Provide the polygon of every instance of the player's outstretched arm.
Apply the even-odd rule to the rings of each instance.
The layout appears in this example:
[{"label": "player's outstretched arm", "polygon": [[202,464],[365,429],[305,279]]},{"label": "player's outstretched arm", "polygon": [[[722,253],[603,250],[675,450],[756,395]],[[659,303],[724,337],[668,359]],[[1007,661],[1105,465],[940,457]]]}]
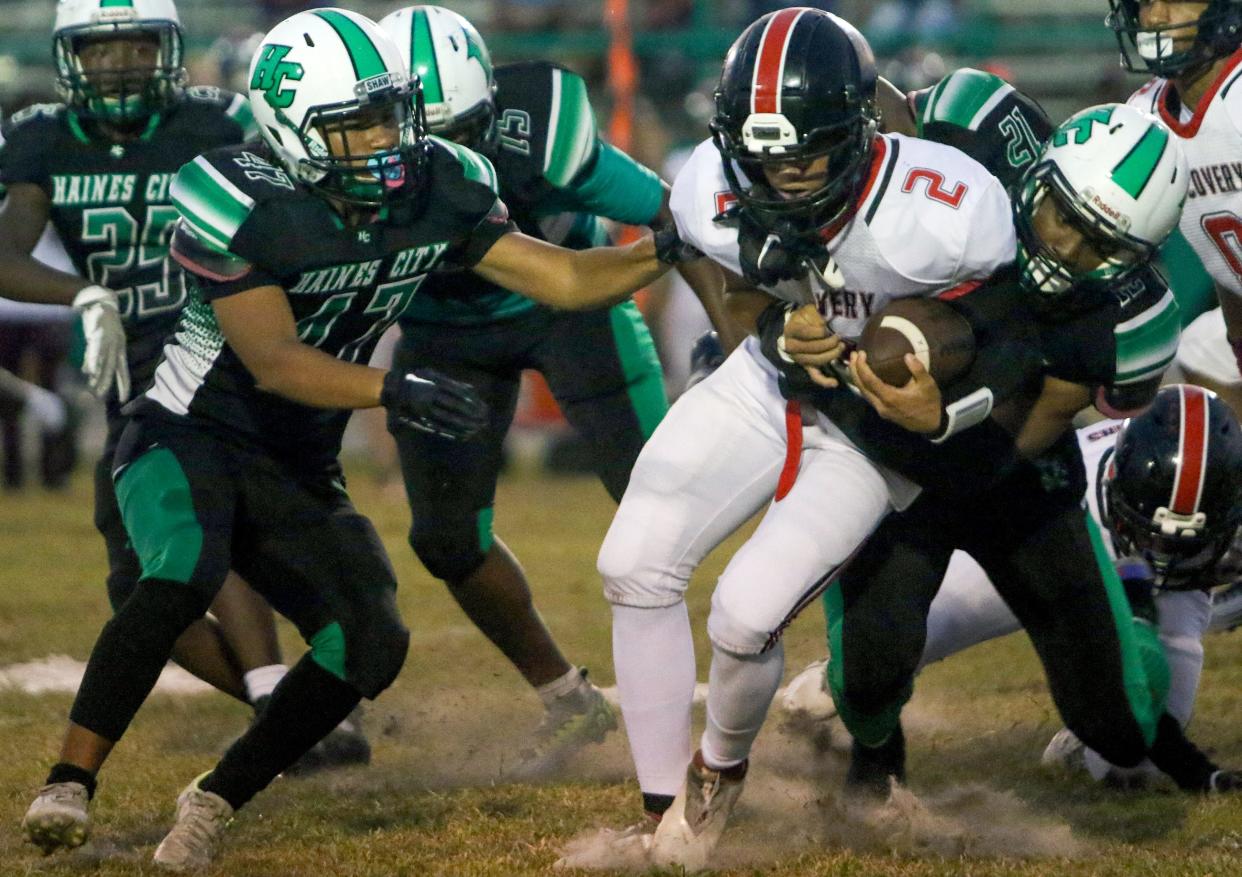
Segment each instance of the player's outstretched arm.
[{"label": "player's outstretched arm", "polygon": [[567,310],[590,310],[619,303],[666,272],[670,266],[687,256],[677,246],[657,248],[657,236],[647,236],[626,247],[601,247],[584,250],[565,249],[519,233],[509,233],[497,240],[473,269],[480,276],[498,285],[550,306]]},{"label": "player's outstretched arm", "polygon": [[312,407],[350,409],[384,406],[389,410],[389,430],[415,429],[452,440],[466,439],[488,425],[487,407],[469,386],[426,368],[411,372],[385,371],[340,360],[299,340],[295,321],[285,293],[279,286],[263,286],[212,301],[219,329],[261,389]]},{"label": "player's outstretched arm", "polygon": [[85,344],[82,368],[91,389],[96,395],[104,395],[115,385],[119,401],[126,401],[129,394],[129,376],[126,355],[126,339],[116,294],[111,290],[70,274],[45,266],[30,256],[49,218],[50,206],[46,193],[38,186],[30,183],[18,183],[9,186],[0,216],[0,295],[19,301],[71,305],[82,315]]},{"label": "player's outstretched arm", "polygon": [[316,407],[350,409],[379,406],[385,372],[368,366],[346,363],[299,340],[295,320],[284,291],[279,286],[263,286],[212,301],[212,305],[222,334],[254,378],[258,387],[302,404]]}]

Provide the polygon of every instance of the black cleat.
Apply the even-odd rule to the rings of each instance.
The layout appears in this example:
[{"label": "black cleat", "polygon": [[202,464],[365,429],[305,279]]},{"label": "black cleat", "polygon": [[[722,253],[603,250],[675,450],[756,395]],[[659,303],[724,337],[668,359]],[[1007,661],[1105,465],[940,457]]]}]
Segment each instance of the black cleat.
[{"label": "black cleat", "polygon": [[851,749],[851,759],[846,779],[846,790],[851,793],[869,797],[887,798],[890,792],[890,777],[903,785],[905,781],[905,741],[900,723],[885,742],[878,747],[867,747],[855,740]]}]

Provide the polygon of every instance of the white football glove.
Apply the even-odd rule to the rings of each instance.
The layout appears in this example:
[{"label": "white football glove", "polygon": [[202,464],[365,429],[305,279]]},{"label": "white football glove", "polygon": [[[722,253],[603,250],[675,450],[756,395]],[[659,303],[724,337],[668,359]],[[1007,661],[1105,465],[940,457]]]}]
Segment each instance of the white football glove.
[{"label": "white football glove", "polygon": [[128,400],[130,389],[130,379],[126,355],[126,336],[119,312],[118,298],[115,291],[96,285],[79,290],[71,305],[81,315],[85,341],[82,369],[91,390],[96,396],[103,397],[114,383],[120,403]]}]

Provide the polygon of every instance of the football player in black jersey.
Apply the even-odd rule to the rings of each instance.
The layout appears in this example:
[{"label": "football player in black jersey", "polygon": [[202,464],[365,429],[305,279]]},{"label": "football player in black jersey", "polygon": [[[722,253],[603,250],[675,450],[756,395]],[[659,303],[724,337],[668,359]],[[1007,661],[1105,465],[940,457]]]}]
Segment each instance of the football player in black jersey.
[{"label": "football player in black jersey", "polygon": [[[403,317],[395,363],[403,369],[429,365],[476,388],[492,410],[492,422],[473,439],[450,446],[411,432],[397,437],[411,514],[410,545],[431,573],[444,581],[461,607],[539,693],[548,711],[511,775],[543,775],[588,741],[598,741],[617,724],[610,707],[584,674],[567,661],[534,606],[522,567],[492,528],[495,487],[523,368],[540,370],[569,421],[589,443],[596,471],[614,500],[620,500],[639,451],[666,411],[662,372],[649,331],[633,301],[591,312],[557,312],[465,272],[433,274]],[[500,194],[518,227],[526,234],[577,249],[608,243],[601,217],[641,226],[666,216],[666,188],[656,174],[599,138],[585,83],[577,74],[549,62],[533,61],[493,67],[484,41],[466,18],[439,6],[415,6],[397,10],[380,21],[422,83],[430,132],[488,156],[497,172]],[[724,321],[718,301],[708,298],[709,315]]]},{"label": "football player in black jersey", "polygon": [[[58,88],[66,103],[37,105],[17,113],[5,127],[5,142],[0,151],[0,180],[7,192],[0,219],[0,295],[21,300],[73,303],[82,313],[87,342],[85,361],[93,388],[105,397],[108,431],[103,454],[95,469],[95,523],[105,540],[109,570],[106,588],[115,609],[129,597],[140,575],[139,561],[130,546],[111,483],[111,460],[126,420],[120,410],[131,386],[143,391],[149,383],[163,343],[186,300],[181,268],[164,258],[176,212],[169,189],[177,168],[204,150],[240,142],[255,133],[247,99],[210,87],[185,87],[180,24],[172,0],[137,0],[119,3],[96,0],[67,0],[58,5],[54,40]],[[181,665],[221,690],[260,706],[284,672],[270,608],[236,576],[230,576],[212,607],[213,618],[197,620],[175,646],[174,656]],[[33,260],[31,252],[50,218],[79,276],[62,273]],[[365,756],[365,740],[358,731],[343,730],[334,752],[352,761]]]},{"label": "football player in black jersey", "polygon": [[95,643],[58,761],[27,815],[26,830],[48,850],[82,843],[88,826],[87,803],[95,775],[147,695],[177,636],[206,609],[231,565],[295,623],[312,648],[278,684],[266,709],[214,767],[181,792],[174,828],[155,851],[158,866],[185,871],[210,864],[232,814],[351,712],[363,697],[374,698],[390,684],[404,661],[409,635],[397,611],[394,574],[372,525],[350,503],[336,458],[350,409],[385,406],[393,431],[416,430],[448,443],[469,437],[487,424],[487,407],[470,386],[429,369],[384,371],[365,366],[377,340],[411,304],[430,272],[440,266],[472,269],[488,280],[560,308],[588,308],[614,304],[693,253],[666,229],[627,247],[573,252],[515,233],[488,161],[468,149],[426,135],[417,82],[411,85],[398,49],[369,18],[329,7],[293,15],[266,34],[250,69],[250,99],[264,140],[212,150],[182,167],[170,189],[179,217],[171,246],[174,257],[191,272],[188,300],[147,391],[136,403],[114,460],[114,480],[125,525],[142,564],[143,578]]},{"label": "football player in black jersey", "polygon": [[[939,390],[915,357],[909,357],[913,380],[901,389],[882,384],[859,355],[850,357],[850,375],[862,398],[840,387],[813,397],[864,451],[922,484],[927,490],[909,509],[889,517],[825,596],[831,653],[828,680],[840,715],[855,739],[848,784],[871,793],[887,794],[890,778],[904,780],[904,743],[899,718],[923,649],[927,611],[954,548],[965,549],[980,562],[1026,628],[1045,667],[1054,700],[1068,726],[1113,763],[1131,767],[1149,757],[1184,789],[1219,792],[1237,787],[1237,775],[1222,771],[1186,740],[1177,721],[1163,711],[1168,675],[1155,629],[1150,577],[1125,566],[1118,577],[1080,503],[1085,483],[1070,417],[1091,402],[1115,417],[1147,406],[1176,348],[1178,320],[1172,296],[1146,263],[1176,223],[1186,184],[1185,161],[1162,123],[1120,105],[1083,110],[1060,127],[1022,181],[1014,207],[1020,242],[1017,274],[998,278],[949,302],[976,322],[981,349],[971,373],[989,376]],[[990,296],[1007,293],[1022,325],[1038,325],[1036,369],[1014,375],[1021,358],[1007,351],[998,359],[986,334],[1000,323],[981,314]],[[934,438],[968,411],[953,400],[984,399],[993,416],[946,440]],[[823,361],[801,355],[802,345],[787,334],[783,347],[813,369],[800,374],[786,363],[789,380],[833,385],[812,370]],[[767,347],[778,362],[775,340],[781,333],[768,318]],[[1002,384],[1014,388],[1003,401],[992,393]],[[932,405],[913,405],[923,389]],[[1114,225],[1109,217],[1131,217],[1136,221]]]}]

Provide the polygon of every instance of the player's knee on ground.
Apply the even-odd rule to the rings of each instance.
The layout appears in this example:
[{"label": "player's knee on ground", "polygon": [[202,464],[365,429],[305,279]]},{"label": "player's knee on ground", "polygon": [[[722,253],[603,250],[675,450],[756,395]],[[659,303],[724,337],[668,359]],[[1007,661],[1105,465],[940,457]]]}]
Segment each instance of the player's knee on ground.
[{"label": "player's knee on ground", "polygon": [[389,590],[387,599],[378,601],[353,620],[333,621],[309,638],[312,659],[330,673],[355,687],[363,697],[374,699],[394,681],[404,663],[409,643],[409,632],[396,612],[395,603]]},{"label": "player's knee on ground", "polygon": [[477,516],[450,520],[415,522],[409,531],[409,542],[419,560],[435,578],[452,583],[459,582],[467,578],[481,566],[492,543],[491,510],[487,508]]}]

